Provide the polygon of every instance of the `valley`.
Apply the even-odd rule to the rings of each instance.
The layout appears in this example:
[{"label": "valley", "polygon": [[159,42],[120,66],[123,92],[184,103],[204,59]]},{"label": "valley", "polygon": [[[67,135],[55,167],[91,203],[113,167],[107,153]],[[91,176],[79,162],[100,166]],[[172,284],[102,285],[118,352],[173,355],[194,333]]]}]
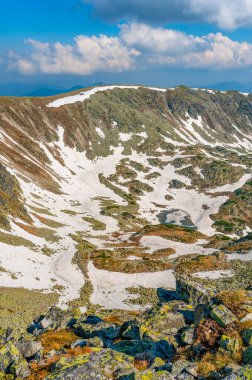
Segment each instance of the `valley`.
[{"label": "valley", "polygon": [[[142,310],[158,302],[156,290],[161,288],[175,290],[175,274],[185,270],[201,282],[206,277],[216,285],[216,278],[220,288],[232,287],[237,288],[246,281],[251,283],[252,214],[252,95],[244,95],[237,92],[224,92],[178,87],[174,89],[147,88],[139,86],[106,86],[49,98],[0,98],[0,322],[6,327],[12,314],[21,311],[16,309],[17,299],[34,299],[34,305],[29,303],[29,312],[20,316],[22,326],[51,305],[55,304],[64,309],[70,306],[79,306],[82,311],[110,309],[128,312]],[[3,310],[2,302],[10,293],[9,311]],[[15,319],[12,327],[18,328]]]}]

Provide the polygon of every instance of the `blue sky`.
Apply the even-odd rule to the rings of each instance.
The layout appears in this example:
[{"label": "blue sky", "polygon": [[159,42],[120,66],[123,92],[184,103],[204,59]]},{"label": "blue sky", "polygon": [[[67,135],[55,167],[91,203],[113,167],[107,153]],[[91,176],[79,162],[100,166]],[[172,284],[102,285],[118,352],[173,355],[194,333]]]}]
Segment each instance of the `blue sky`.
[{"label": "blue sky", "polygon": [[224,81],[250,81],[252,70],[252,0],[110,0],[13,0],[0,5],[0,83],[11,81],[26,83],[39,83],[62,86],[97,82],[116,83],[139,83],[166,86],[180,84],[201,85]]}]

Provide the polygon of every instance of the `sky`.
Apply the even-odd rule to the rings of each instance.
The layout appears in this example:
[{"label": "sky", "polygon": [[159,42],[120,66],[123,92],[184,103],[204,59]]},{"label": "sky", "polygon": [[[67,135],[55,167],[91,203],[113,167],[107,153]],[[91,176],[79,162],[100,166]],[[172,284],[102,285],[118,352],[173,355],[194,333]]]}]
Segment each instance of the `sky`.
[{"label": "sky", "polygon": [[100,82],[109,83],[132,83],[154,85],[167,87],[182,84],[194,86],[201,86],[224,81],[250,82],[252,71],[252,0],[13,0],[0,2],[0,83],[12,82],[59,86],[70,86]]}]

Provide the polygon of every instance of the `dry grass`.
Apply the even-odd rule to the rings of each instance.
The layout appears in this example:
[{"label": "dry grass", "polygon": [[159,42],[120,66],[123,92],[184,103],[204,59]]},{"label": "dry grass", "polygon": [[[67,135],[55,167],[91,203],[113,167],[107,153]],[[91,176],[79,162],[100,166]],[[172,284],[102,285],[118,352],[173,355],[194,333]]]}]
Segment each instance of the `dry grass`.
[{"label": "dry grass", "polygon": [[219,270],[223,270],[228,269],[230,268],[230,264],[224,261],[222,261],[217,257],[213,255],[209,256],[202,255],[198,255],[195,257],[186,257],[181,259],[179,264],[176,269],[177,272],[182,273],[192,273],[204,271]]},{"label": "dry grass", "polygon": [[44,348],[45,353],[50,352],[48,351],[54,350],[58,351],[62,349],[63,348],[69,348],[73,342],[77,339],[77,336],[72,332],[68,330],[62,330],[58,331],[48,331],[43,334],[40,339]]},{"label": "dry grass", "polygon": [[35,363],[35,362],[30,364],[31,375],[26,379],[28,380],[41,380],[45,378],[50,374],[50,370],[51,366],[63,357],[67,358],[71,358],[73,357],[91,353],[92,352],[92,348],[88,347],[76,347],[72,349],[67,349],[65,354],[61,355],[56,355],[52,358],[44,360],[43,361],[39,363]]},{"label": "dry grass", "polygon": [[239,290],[225,291],[222,292],[217,295],[217,299],[235,314],[238,318],[242,318],[246,313],[243,309],[242,307],[246,302],[248,297],[247,297],[246,293],[247,292],[242,289],[237,289]]},{"label": "dry grass", "polygon": [[102,316],[103,321],[109,323],[113,323],[118,325],[122,325],[123,322],[122,321],[117,315],[111,315],[103,317]]},{"label": "dry grass", "polygon": [[146,370],[149,366],[149,364],[147,360],[135,360],[134,365],[134,366],[138,371],[142,371]]},{"label": "dry grass", "polygon": [[223,352],[218,352],[215,354],[208,352],[203,357],[200,362],[196,363],[198,364],[198,371],[199,375],[203,376],[207,376],[206,377],[210,375],[211,371],[216,371],[220,370],[233,361],[233,359],[227,354]]}]

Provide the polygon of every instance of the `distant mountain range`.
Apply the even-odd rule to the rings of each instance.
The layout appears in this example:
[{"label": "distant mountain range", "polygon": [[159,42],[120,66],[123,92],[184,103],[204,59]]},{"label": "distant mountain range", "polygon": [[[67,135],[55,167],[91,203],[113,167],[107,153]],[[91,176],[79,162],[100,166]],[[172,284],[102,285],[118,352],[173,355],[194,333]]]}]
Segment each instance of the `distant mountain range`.
[{"label": "distant mountain range", "polygon": [[32,97],[42,97],[58,95],[59,94],[78,90],[85,87],[101,85],[105,83],[91,83],[85,82],[81,84],[73,86],[74,87],[68,88],[60,87],[56,86],[50,87],[43,84],[30,84],[14,82],[10,82],[6,83],[0,83],[0,96]]},{"label": "distant mountain range", "polygon": [[[0,83],[0,96],[34,97],[41,97],[52,96],[60,94],[78,90],[82,88],[99,85],[106,84],[102,82],[96,83],[83,82],[85,83],[76,85],[70,88],[61,87],[55,86],[50,86],[43,84],[30,84],[11,82],[9,83]],[[191,86],[202,88],[213,89],[225,91],[233,90],[245,93],[252,92],[252,82],[247,82],[245,83],[232,81],[228,81],[202,86]]]},{"label": "distant mountain range", "polygon": [[248,82],[244,83],[232,81],[228,81],[226,82],[222,82],[202,87],[203,88],[215,89],[217,90],[228,91],[233,90],[245,93],[252,92],[252,82]]}]

